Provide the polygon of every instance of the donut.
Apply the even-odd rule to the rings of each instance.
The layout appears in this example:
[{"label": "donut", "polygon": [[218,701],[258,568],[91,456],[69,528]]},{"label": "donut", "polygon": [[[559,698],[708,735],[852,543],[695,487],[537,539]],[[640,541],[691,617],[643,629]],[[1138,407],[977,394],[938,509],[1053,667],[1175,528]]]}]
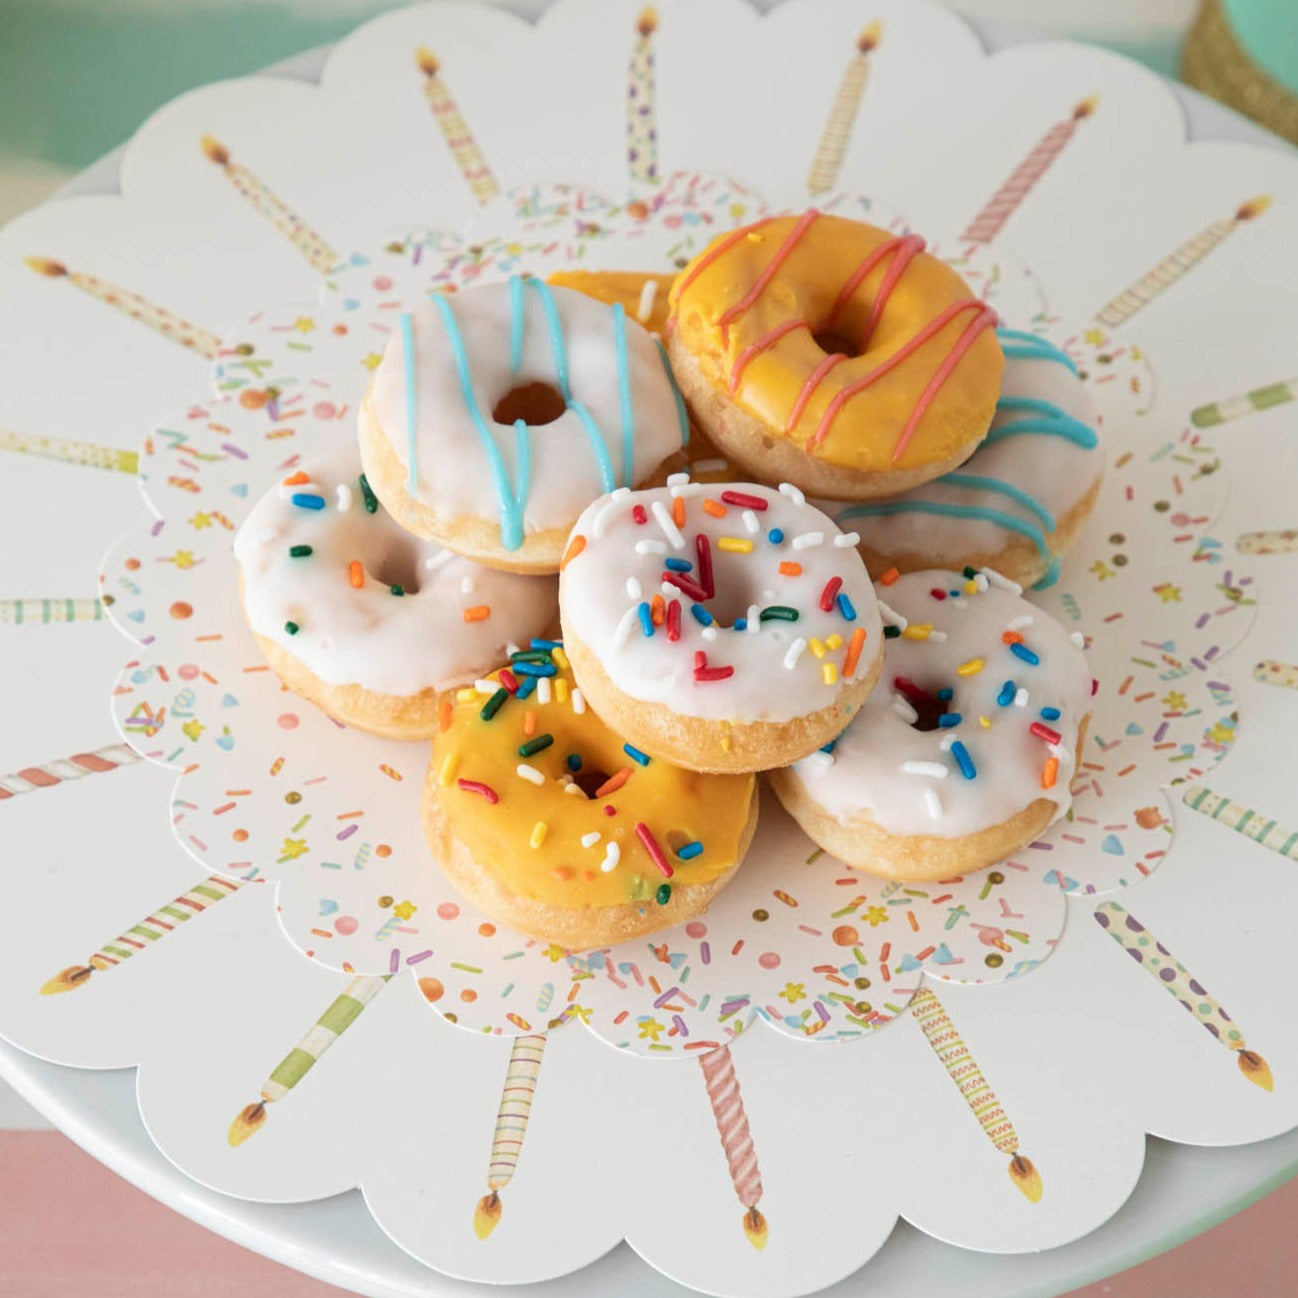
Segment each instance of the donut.
[{"label": "donut", "polygon": [[361,471],[354,446],[316,455],[260,498],[238,530],[233,544],[245,617],[263,654],[286,686],[347,725],[393,738],[424,737],[436,730],[440,692],[473,681],[501,660],[508,645],[544,633],[555,624],[557,584],[553,578],[528,577],[491,570],[405,532],[380,505]]},{"label": "donut", "polygon": [[590,500],[613,489],[645,482],[688,438],[687,418],[661,345],[616,303],[610,307],[585,294],[516,275],[507,282],[478,286],[451,295],[439,294],[400,321],[379,362],[361,408],[359,423],[362,462],[375,493],[403,527],[469,557],[510,571],[556,572],[564,543],[577,516]]},{"label": "donut", "polygon": [[1071,636],[1059,623],[1020,597],[1019,588],[995,572],[928,570],[902,576],[879,591],[889,635],[880,682],[830,752],[820,752],[768,777],[780,801],[817,844],[852,867],[889,878],[928,882],[964,875],[1004,859],[1032,841],[1071,806],[1070,787],[1089,718],[1094,683],[1077,633]]},{"label": "donut", "polygon": [[890,500],[843,505],[821,504],[841,525],[858,531],[861,551],[872,574],[894,569],[905,572],[932,567],[989,567],[1023,586],[1048,586],[1058,578],[1059,562],[1092,511],[1106,462],[1097,433],[1099,419],[1095,404],[1067,354],[1039,335],[1003,329],[997,331],[1006,360],[1002,390],[989,434],[969,460],[950,473]]},{"label": "donut", "polygon": [[852,534],[846,534],[788,483],[777,490],[753,484],[714,485],[684,481],[682,475],[663,488],[613,493],[592,503],[576,522],[560,575],[561,626],[577,680],[595,710],[641,750],[700,771],[757,771],[794,761],[834,739],[865,699],[882,661],[882,626],[873,591]]},{"label": "donut", "polygon": [[949,471],[968,458],[987,430],[995,410],[1004,361],[994,332],[995,314],[948,265],[924,252],[924,240],[811,210],[802,215],[767,218],[717,238],[682,271],[671,289],[668,348],[677,381],[696,420],[725,455],[760,479],[793,482],[810,494],[851,501],[896,494]]},{"label": "donut", "polygon": [[521,931],[574,950],[613,944],[681,922],[703,910],[739,867],[757,826],[758,802],[754,775],[701,775],[648,756],[599,719],[576,684],[561,642],[538,639],[475,687],[460,690],[434,741],[420,806],[423,825],[433,855],[456,888],[486,915]]}]

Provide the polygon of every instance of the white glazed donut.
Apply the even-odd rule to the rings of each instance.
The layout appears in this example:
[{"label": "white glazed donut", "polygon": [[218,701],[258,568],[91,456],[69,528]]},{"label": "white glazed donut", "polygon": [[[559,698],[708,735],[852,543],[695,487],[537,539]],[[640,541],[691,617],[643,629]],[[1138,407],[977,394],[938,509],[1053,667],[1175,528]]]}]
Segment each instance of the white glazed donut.
[{"label": "white glazed donut", "polygon": [[910,880],[949,879],[1003,859],[1035,838],[1071,805],[1070,785],[1089,715],[1094,682],[1078,637],[1019,596],[1017,587],[991,571],[969,578],[943,569],[906,574],[878,592],[889,635],[880,682],[830,753],[819,752],[770,777],[778,796],[814,841],[849,864],[875,874]]},{"label": "white glazed donut", "polygon": [[507,282],[478,286],[450,295],[434,294],[429,304],[402,318],[376,371],[360,415],[361,453],[366,472],[377,495],[403,526],[482,562],[518,571],[555,572],[574,520],[592,499],[620,487],[644,484],[688,438],[688,422],[661,344],[615,303],[611,306],[581,293],[517,275]]},{"label": "white glazed donut", "polygon": [[1093,400],[1069,356],[1040,335],[998,330],[1006,360],[1000,400],[989,433],[971,458],[954,471],[887,501],[825,507],[842,525],[858,531],[867,567],[876,575],[894,567],[904,572],[931,567],[988,566],[1023,585],[1050,585],[1056,580],[1060,559],[1085,521],[1097,495],[1105,461],[1096,430],[1100,420]]},{"label": "white glazed donut", "polygon": [[851,535],[845,535],[794,487],[689,483],[681,474],[662,489],[614,493],[591,504],[578,519],[562,563],[559,600],[565,643],[579,686],[601,717],[640,748],[692,770],[753,771],[781,765],[812,752],[839,733],[867,695],[881,662],[882,627],[872,587]]},{"label": "white glazed donut", "polygon": [[403,531],[378,503],[361,474],[356,449],[349,447],[315,456],[269,492],[253,507],[233,541],[245,614],[264,654],[287,685],[348,725],[397,738],[426,736],[438,727],[438,693],[482,677],[506,656],[508,645],[546,634],[555,624],[557,583],[551,578],[527,577],[491,570]]}]

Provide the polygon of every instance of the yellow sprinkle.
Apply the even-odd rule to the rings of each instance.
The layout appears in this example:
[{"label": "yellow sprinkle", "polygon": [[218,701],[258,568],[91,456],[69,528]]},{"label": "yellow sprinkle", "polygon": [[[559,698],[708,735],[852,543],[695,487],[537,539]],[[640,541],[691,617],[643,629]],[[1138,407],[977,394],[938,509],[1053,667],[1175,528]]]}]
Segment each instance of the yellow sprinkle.
[{"label": "yellow sprinkle", "polygon": [[458,755],[453,752],[446,756],[439,771],[438,779],[441,786],[446,787],[450,785],[458,768]]},{"label": "yellow sprinkle", "polygon": [[962,676],[971,676],[977,674],[983,670],[985,664],[982,659],[972,659],[960,665],[956,669],[957,675]]},{"label": "yellow sprinkle", "polygon": [[989,717],[980,715],[979,720],[981,727],[985,729],[989,729],[993,726]]},{"label": "yellow sprinkle", "polygon": [[548,831],[548,826],[546,822],[542,821],[538,821],[534,826],[529,839],[530,846],[534,849],[539,849],[545,841]]},{"label": "yellow sprinkle", "polygon": [[835,651],[842,647],[843,641],[842,636],[836,632],[827,637],[824,643],[827,649],[831,651]]},{"label": "yellow sprinkle", "polygon": [[819,659],[824,657],[826,651],[825,646],[819,639],[813,637],[809,639],[808,644],[814,656]]},{"label": "yellow sprinkle", "polygon": [[562,677],[554,678],[554,696],[557,702],[561,704],[567,702],[569,689],[567,680]]},{"label": "yellow sprinkle", "polygon": [[916,624],[912,623],[902,630],[902,637],[914,640],[927,640],[931,634],[932,628],[932,624]]},{"label": "yellow sprinkle", "polygon": [[978,593],[977,583],[971,579],[965,583],[963,590],[966,595],[973,595]]},{"label": "yellow sprinkle", "polygon": [[737,553],[751,553],[754,547],[752,541],[745,538],[725,537],[719,537],[717,543],[718,548],[723,551]]},{"label": "yellow sprinkle", "polygon": [[826,685],[832,685],[836,683],[838,678],[838,673],[836,665],[831,662],[827,662],[822,665],[822,676],[823,680]]},{"label": "yellow sprinkle", "polygon": [[476,689],[470,687],[468,688],[461,688],[456,691],[456,698],[458,702],[464,703],[472,701],[477,698],[477,693]]},{"label": "yellow sprinkle", "polygon": [[556,666],[565,671],[570,670],[570,663],[563,648],[558,646],[551,648],[551,656],[553,661]]}]

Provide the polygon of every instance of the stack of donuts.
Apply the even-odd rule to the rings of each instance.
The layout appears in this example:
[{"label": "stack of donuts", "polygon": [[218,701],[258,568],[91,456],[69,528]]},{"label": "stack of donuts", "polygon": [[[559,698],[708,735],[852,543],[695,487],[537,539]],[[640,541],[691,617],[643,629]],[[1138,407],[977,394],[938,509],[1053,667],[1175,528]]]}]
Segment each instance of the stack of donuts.
[{"label": "stack of donuts", "polygon": [[942,880],[1002,861],[1065,813],[1094,686],[1079,639],[1021,597],[1023,585],[1047,584],[1093,505],[1103,470],[1095,410],[1068,357],[1036,333],[1013,331],[917,238],[813,212],[763,220],[719,237],[675,277],[581,270],[442,293],[400,319],[360,409],[358,442],[319,449],[256,504],[234,541],[244,610],[260,647],[285,684],[346,724],[389,737],[432,739],[420,814],[434,859],[466,897],[497,920],[572,949],[608,945],[700,913],[739,868],[757,825],[759,773],[815,842],[857,868],[896,879]]}]

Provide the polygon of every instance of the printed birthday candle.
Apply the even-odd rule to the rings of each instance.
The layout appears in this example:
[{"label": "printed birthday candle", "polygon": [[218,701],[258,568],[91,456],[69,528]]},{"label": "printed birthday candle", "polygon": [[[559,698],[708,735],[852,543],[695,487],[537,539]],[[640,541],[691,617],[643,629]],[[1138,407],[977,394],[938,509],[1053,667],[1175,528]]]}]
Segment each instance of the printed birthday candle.
[{"label": "printed birthday candle", "polygon": [[1240,1070],[1247,1079],[1268,1092],[1273,1091],[1273,1078],[1269,1066],[1261,1056],[1246,1048],[1243,1034],[1225,1010],[1139,920],[1118,903],[1110,901],[1101,904],[1094,913],[1095,920],[1127,953],[1164,987],[1216,1040],[1235,1053]]},{"label": "printed birthday candle", "polygon": [[204,135],[200,142],[201,150],[208,159],[218,166],[233,186],[258,212],[269,220],[318,271],[325,274],[340,261],[339,257],[326,240],[270,189],[259,177],[246,167],[233,161],[228,149],[211,135]]},{"label": "printed birthday candle", "polygon": [[1043,1192],[1042,1179],[1034,1164],[1021,1153],[1017,1133],[995,1094],[936,994],[929,987],[922,987],[911,1000],[910,1008],[928,1043],[957,1087],[988,1138],[999,1152],[1011,1155],[1008,1171],[1012,1181],[1031,1203],[1040,1202]]},{"label": "printed birthday candle", "polygon": [[1079,124],[1094,113],[1098,100],[1093,96],[1078,102],[1069,117],[1051,127],[1016,168],[969,225],[961,237],[964,242],[979,243],[990,242],[1014,213],[1073,137]]},{"label": "printed birthday candle", "polygon": [[1254,679],[1264,683],[1298,690],[1298,665],[1284,663],[1269,659],[1263,659],[1256,664],[1253,670]]},{"label": "printed birthday candle", "polygon": [[513,1179],[524,1142],[546,1042],[546,1034],[536,1033],[516,1037],[513,1042],[500,1097],[487,1172],[488,1193],[476,1204],[473,1220],[474,1231],[479,1239],[486,1239],[499,1223],[503,1209],[500,1193]]},{"label": "printed birthday candle", "polygon": [[1196,427],[1205,428],[1210,427],[1254,413],[1264,411],[1289,402],[1298,398],[1298,377],[1262,386],[1223,400],[1199,406],[1191,412],[1190,421]]},{"label": "printed birthday candle", "polygon": [[28,454],[78,465],[135,474],[138,469],[138,454],[134,451],[127,451],[91,443],[31,435],[0,429],[0,450]]},{"label": "printed birthday candle", "polygon": [[1244,533],[1236,539],[1236,548],[1241,554],[1256,555],[1268,555],[1290,553],[1298,551],[1298,529],[1274,529],[1270,530]]},{"label": "printed birthday candle", "polygon": [[7,775],[0,775],[0,801],[25,793],[82,778],[89,774],[104,773],[139,762],[141,758],[132,748],[122,742],[90,752],[86,752],[28,767]]},{"label": "printed birthday candle", "polygon": [[105,615],[104,606],[101,600],[94,598],[61,599],[41,598],[20,598],[16,599],[0,599],[0,625],[17,625],[67,623],[81,621],[100,621]]},{"label": "printed birthday candle", "polygon": [[267,1106],[284,1098],[306,1075],[318,1061],[384,988],[392,975],[355,977],[330,1004],[303,1038],[275,1067],[263,1085],[258,1101],[244,1107],[232,1122],[227,1134],[228,1143],[232,1146],[240,1145],[264,1125],[267,1115]]},{"label": "printed birthday candle", "polygon": [[808,189],[814,195],[830,190],[835,186],[868,79],[869,55],[879,46],[882,34],[882,24],[876,21],[869,24],[858,36],[855,53],[843,72],[838,91],[825,125],[814,156],[808,179]]},{"label": "printed birthday candle", "polygon": [[637,21],[637,34],[628,69],[626,99],[627,162],[630,180],[653,185],[658,179],[653,37],[658,25],[657,11],[651,6],[641,12]]},{"label": "printed birthday candle", "polygon": [[84,272],[70,270],[61,262],[49,258],[27,257],[24,262],[36,273],[51,279],[65,279],[80,290],[167,338],[209,359],[214,359],[218,354],[221,344],[218,336],[128,290]]},{"label": "printed birthday candle", "polygon": [[1191,784],[1183,791],[1183,801],[1188,807],[1217,821],[1287,858],[1298,859],[1298,831],[1291,831],[1274,819],[1232,801],[1201,785]]},{"label": "printed birthday candle", "polygon": [[768,1222],[758,1207],[763,1194],[760,1169],[729,1045],[702,1053],[698,1060],[704,1076],[707,1093],[737,1198],[744,1209],[743,1230],[750,1243],[759,1250],[764,1249],[768,1239]]},{"label": "printed birthday candle", "polygon": [[1270,196],[1260,196],[1243,203],[1231,218],[1214,221],[1178,248],[1127,289],[1113,299],[1095,315],[1101,324],[1114,328],[1125,322],[1141,308],[1177,281],[1217,247],[1240,226],[1260,216],[1270,205]]},{"label": "printed birthday candle", "polygon": [[416,52],[416,64],[424,78],[424,91],[427,102],[454,158],[478,202],[484,205],[499,194],[499,186],[461,112],[440,74],[440,63],[427,48],[420,46]]},{"label": "printed birthday candle", "polygon": [[40,995],[52,995],[72,991],[86,985],[94,971],[106,971],[137,954],[244,886],[244,881],[212,875],[132,925],[117,937],[101,946],[84,965],[65,968],[41,986]]}]

